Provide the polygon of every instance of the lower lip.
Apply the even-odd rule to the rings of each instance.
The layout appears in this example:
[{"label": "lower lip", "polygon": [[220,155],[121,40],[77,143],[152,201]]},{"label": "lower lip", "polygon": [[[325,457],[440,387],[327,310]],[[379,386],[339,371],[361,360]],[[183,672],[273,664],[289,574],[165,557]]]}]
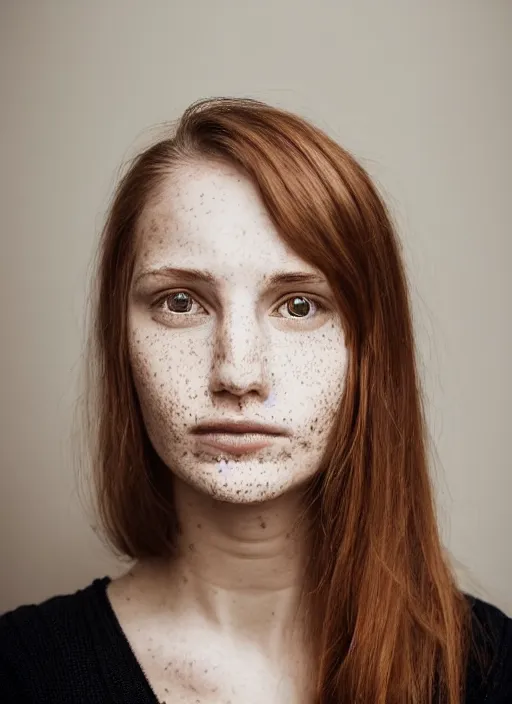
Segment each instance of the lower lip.
[{"label": "lower lip", "polygon": [[221,433],[214,432],[212,433],[197,434],[197,438],[199,443],[217,451],[238,455],[256,452],[271,445],[274,440],[280,436],[260,433]]}]

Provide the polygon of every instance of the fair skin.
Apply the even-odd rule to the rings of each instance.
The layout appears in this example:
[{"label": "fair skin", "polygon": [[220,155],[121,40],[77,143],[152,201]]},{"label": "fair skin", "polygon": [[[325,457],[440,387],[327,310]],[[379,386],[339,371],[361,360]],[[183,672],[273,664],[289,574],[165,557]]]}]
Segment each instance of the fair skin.
[{"label": "fair skin", "polygon": [[[137,255],[129,306],[130,353],[135,383],[147,431],[156,450],[173,474],[176,510],[180,529],[177,557],[170,560],[144,560],[109,586],[108,595],[121,625],[159,701],[169,702],[302,704],[310,701],[314,670],[309,659],[300,601],[307,548],[301,514],[301,488],[317,472],[342,398],[347,361],[343,328],[332,290],[322,273],[291,251],[279,237],[251,181],[231,165],[200,161],[179,166],[169,178],[159,198],[148,205],[139,222]],[[197,423],[227,420],[255,421],[278,426],[280,435],[246,435],[247,442],[265,441],[249,447],[222,436],[197,434]],[[282,274],[301,274],[292,282]]]}]

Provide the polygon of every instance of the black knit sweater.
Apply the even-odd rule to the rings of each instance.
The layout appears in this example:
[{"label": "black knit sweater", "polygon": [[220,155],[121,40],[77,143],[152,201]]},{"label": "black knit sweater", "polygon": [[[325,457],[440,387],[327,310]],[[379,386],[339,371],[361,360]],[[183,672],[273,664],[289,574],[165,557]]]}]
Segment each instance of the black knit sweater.
[{"label": "black knit sweater", "polygon": [[[106,593],[109,577],[104,577],[72,595],[58,596],[37,605],[22,606],[0,617],[0,703],[5,704],[50,704],[56,702],[66,704],[159,704],[117,620]],[[493,661],[487,676],[483,676],[477,666],[471,662],[468,669],[466,704],[512,704],[512,620],[495,607],[468,595],[473,607],[473,622],[483,627],[475,629],[475,636],[491,652]]]}]

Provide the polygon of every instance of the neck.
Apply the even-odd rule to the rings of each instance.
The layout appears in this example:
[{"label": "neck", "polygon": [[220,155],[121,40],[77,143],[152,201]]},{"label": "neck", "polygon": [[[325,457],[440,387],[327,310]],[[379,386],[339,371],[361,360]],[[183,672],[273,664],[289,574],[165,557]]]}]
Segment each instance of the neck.
[{"label": "neck", "polygon": [[306,546],[304,525],[300,522],[301,504],[299,493],[284,495],[265,503],[248,505],[219,502],[197,491],[175,478],[175,503],[180,530],[178,541],[178,557],[165,563],[158,561],[149,566],[175,607],[182,611],[198,613],[214,628],[229,632],[237,631],[263,643],[267,648],[271,645],[269,641],[281,641],[296,631],[301,620],[300,598],[303,585]]}]

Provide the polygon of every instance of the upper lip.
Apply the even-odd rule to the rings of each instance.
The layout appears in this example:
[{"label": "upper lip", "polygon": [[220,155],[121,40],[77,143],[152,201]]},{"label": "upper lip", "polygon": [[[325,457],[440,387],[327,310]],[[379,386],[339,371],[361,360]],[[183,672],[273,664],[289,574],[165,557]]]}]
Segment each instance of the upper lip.
[{"label": "upper lip", "polygon": [[285,427],[272,424],[267,424],[243,420],[223,420],[221,421],[206,421],[199,424],[193,430],[194,433],[256,433],[274,435],[285,435],[289,434]]}]

